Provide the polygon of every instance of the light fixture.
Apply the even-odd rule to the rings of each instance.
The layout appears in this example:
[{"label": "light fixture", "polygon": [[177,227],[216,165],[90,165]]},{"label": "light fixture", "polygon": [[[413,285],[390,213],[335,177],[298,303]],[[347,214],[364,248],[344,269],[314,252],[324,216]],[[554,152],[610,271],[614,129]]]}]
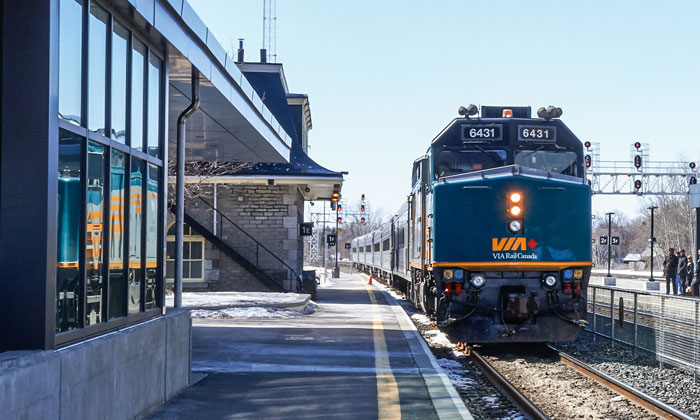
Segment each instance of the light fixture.
[{"label": "light fixture", "polygon": [[519,192],[515,192],[511,194],[510,197],[511,202],[516,203],[520,202],[522,198],[521,194]]},{"label": "light fixture", "polygon": [[520,231],[522,228],[522,223],[518,220],[512,220],[511,222],[510,220],[508,227],[511,232],[514,233],[520,232]]},{"label": "light fixture", "polygon": [[520,207],[516,205],[517,206],[512,206],[509,211],[512,216],[518,216],[520,215],[522,211]]},{"label": "light fixture", "polygon": [[480,288],[484,286],[485,282],[485,278],[481,275],[479,274],[475,274],[477,275],[472,276],[470,280],[471,285],[476,288]]},{"label": "light fixture", "polygon": [[553,275],[551,274],[549,274],[545,276],[544,281],[545,286],[550,289],[556,286],[557,282],[557,278]]}]

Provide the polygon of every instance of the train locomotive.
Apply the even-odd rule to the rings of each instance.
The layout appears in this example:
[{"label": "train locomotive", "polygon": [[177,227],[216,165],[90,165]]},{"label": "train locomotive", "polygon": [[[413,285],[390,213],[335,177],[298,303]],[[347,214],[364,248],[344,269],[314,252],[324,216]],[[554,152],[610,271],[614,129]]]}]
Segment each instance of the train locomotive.
[{"label": "train locomotive", "polygon": [[353,239],[351,243],[351,259],[354,266],[388,282],[460,340],[475,343],[567,341],[574,338],[586,325],[586,292],[591,270],[591,190],[585,175],[582,143],[560,119],[562,109],[551,107],[538,109],[537,118],[531,118],[531,107],[480,107],[460,108],[461,117],[454,119],[433,139],[427,153],[413,162],[410,194],[394,217],[376,231]]}]

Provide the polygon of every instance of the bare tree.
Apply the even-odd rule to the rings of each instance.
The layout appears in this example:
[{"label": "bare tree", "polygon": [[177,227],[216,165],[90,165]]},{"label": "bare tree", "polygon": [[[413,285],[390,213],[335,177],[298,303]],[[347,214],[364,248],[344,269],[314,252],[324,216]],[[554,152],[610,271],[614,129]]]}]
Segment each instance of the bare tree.
[{"label": "bare tree", "polygon": [[[194,162],[185,162],[185,177],[197,177],[196,182],[192,182],[192,178],[190,178],[190,182],[186,182],[184,190],[186,200],[198,198],[211,198],[213,193],[211,186],[211,178],[216,176],[233,175],[252,166],[250,163],[230,162],[221,162],[198,161]],[[175,187],[175,180],[171,178],[168,183],[168,205],[171,206],[175,205],[176,194]],[[169,177],[176,177],[176,161],[171,159],[168,163],[168,173]]]}]

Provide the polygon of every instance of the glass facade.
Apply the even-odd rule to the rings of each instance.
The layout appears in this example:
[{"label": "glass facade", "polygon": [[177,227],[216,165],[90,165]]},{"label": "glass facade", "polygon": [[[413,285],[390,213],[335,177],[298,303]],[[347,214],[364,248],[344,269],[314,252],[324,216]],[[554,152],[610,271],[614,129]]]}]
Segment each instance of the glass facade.
[{"label": "glass facade", "polygon": [[107,25],[109,16],[107,12],[92,1],[90,5],[89,29],[88,44],[89,42],[88,61],[88,102],[89,106],[88,113],[88,129],[105,136],[106,88],[107,42]]},{"label": "glass facade", "polygon": [[143,184],[145,169],[145,165],[143,161],[133,158],[131,164],[130,182],[129,231],[129,270],[128,279],[129,283],[128,290],[128,308],[129,314],[139,313],[142,299],[141,286],[143,274],[142,265],[142,253],[143,199]]},{"label": "glass facade", "polygon": [[83,2],[79,0],[60,0],[59,9],[60,26],[59,31],[59,47],[60,51],[59,62],[59,117],[78,125],[81,125],[82,107],[82,41],[83,37],[82,26],[82,14]]},{"label": "glass facade", "polygon": [[59,118],[72,124],[60,123],[59,144],[56,305],[56,332],[61,335],[85,328],[107,328],[147,316],[133,317],[163,305],[162,220],[164,201],[164,176],[162,156],[165,80],[163,60],[127,26],[118,22],[110,12],[93,1],[59,0]]},{"label": "glass facade", "polygon": [[145,78],[147,49],[145,45],[136,39],[134,39],[132,52],[131,105],[131,128],[130,132],[131,140],[131,146],[138,150],[143,150],[144,128],[144,119],[143,115],[145,94]]},{"label": "glass facade", "polygon": [[127,69],[128,44],[129,34],[128,30],[114,21],[112,37],[112,59],[111,72],[112,76],[111,107],[111,138],[124,144],[126,143],[127,83],[127,78],[128,74]]},{"label": "glass facade", "polygon": [[79,263],[80,255],[81,207],[73,204],[80,201],[82,196],[81,179],[80,180],[83,139],[61,129],[59,133],[58,180],[57,262],[56,307],[56,332],[65,332],[79,327],[79,304],[81,295]]},{"label": "glass facade", "polygon": [[109,231],[110,235],[109,246],[109,319],[121,317],[126,315],[127,289],[126,275],[124,262],[125,240],[124,232],[125,222],[126,172],[125,168],[126,154],[112,149],[110,165],[110,189],[109,214]]},{"label": "glass facade", "polygon": [[160,100],[161,92],[161,82],[162,61],[152,53],[149,60],[148,81],[148,134],[147,138],[148,154],[156,157],[160,157],[160,151],[159,142],[161,137],[160,133],[161,129],[161,104]]}]

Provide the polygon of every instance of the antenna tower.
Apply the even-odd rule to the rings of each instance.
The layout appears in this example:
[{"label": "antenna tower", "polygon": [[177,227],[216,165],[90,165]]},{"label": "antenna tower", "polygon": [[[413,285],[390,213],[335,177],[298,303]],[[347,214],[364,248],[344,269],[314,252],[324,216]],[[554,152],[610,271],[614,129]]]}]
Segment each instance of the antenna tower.
[{"label": "antenna tower", "polygon": [[263,44],[262,48],[267,51],[268,61],[276,63],[276,0],[264,0],[263,21]]}]

